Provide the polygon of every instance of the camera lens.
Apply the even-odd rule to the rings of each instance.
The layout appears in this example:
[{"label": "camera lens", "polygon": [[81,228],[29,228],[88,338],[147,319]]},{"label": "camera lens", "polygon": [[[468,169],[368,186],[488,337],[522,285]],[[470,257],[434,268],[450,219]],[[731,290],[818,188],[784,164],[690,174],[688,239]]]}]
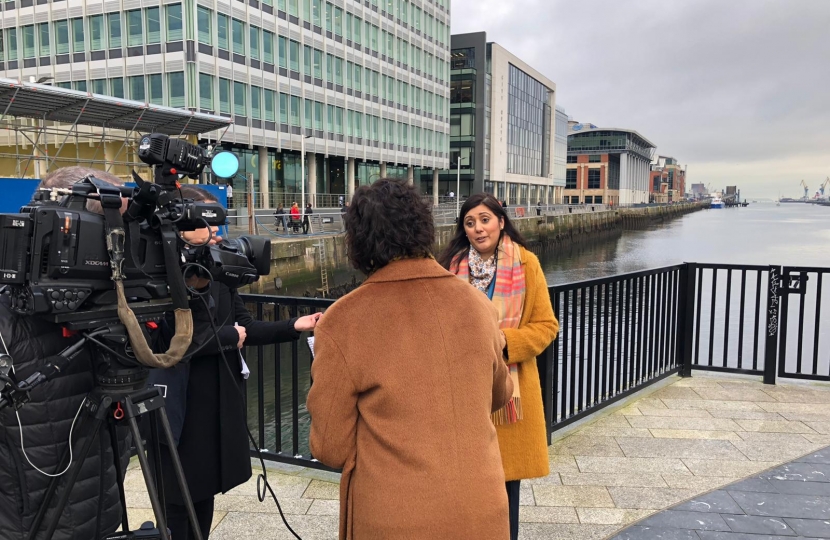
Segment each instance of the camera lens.
[{"label": "camera lens", "polygon": [[237,247],[240,253],[246,257],[255,266],[258,275],[266,275],[270,274],[271,258],[271,242],[269,238],[262,236],[249,236],[240,236],[237,241]]}]

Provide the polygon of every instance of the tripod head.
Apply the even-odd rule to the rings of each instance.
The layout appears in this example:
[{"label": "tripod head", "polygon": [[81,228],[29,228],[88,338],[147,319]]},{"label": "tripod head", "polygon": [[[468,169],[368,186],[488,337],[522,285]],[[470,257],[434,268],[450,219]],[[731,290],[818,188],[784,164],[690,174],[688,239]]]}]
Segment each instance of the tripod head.
[{"label": "tripod head", "polygon": [[136,359],[131,347],[126,328],[122,325],[113,325],[83,333],[80,339],[56,355],[46,359],[43,367],[22,381],[17,381],[12,371],[13,359],[9,354],[0,354],[0,380],[3,384],[0,394],[0,409],[10,406],[18,410],[29,401],[31,391],[66,370],[67,366],[77,357],[88,343],[94,344],[96,350],[92,357],[96,388],[116,399],[122,396],[145,388],[150,371]]}]

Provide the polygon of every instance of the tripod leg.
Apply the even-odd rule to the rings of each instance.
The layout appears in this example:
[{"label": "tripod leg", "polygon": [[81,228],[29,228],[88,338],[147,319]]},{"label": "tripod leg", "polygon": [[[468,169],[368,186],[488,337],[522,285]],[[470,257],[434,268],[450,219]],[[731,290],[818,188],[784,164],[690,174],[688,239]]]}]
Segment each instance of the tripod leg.
[{"label": "tripod leg", "polygon": [[166,511],[166,506],[164,482],[161,466],[161,451],[159,441],[158,421],[155,414],[150,414],[149,417],[150,424],[149,437],[147,441],[149,451],[148,454],[150,464],[155,474],[155,480],[161,506]]},{"label": "tripod leg", "polygon": [[171,459],[178,483],[188,514],[191,524],[193,536],[195,536],[195,540],[202,540],[201,532],[185,476],[178,453],[175,446],[171,427],[164,408],[162,405],[156,412],[160,421],[169,450]]},{"label": "tripod leg", "polygon": [[[68,501],[80,471],[88,455],[92,445],[97,440],[100,427],[104,420],[104,416],[108,410],[111,402],[110,398],[105,396],[98,408],[94,410],[95,417],[92,431],[86,440],[79,455],[74,456],[75,462],[70,469],[65,488],[56,506],[54,515],[49,524],[45,538],[51,539],[57,527],[64,509]],[[33,527],[30,531],[29,539],[34,539],[37,533],[37,528]]]},{"label": "tripod leg", "polygon": [[156,520],[156,525],[163,540],[170,540],[163,508],[161,506],[153,477],[145,451],[145,447],[141,439],[137,423],[135,417],[130,416],[128,420],[132,435],[134,437],[140,465]]},{"label": "tripod leg", "polygon": [[122,511],[122,531],[125,532],[129,531],[129,527],[126,500],[124,486],[124,475],[127,473],[124,470],[122,475],[119,446],[117,437],[116,426],[115,422],[110,422],[110,440],[116,472],[116,476]]}]

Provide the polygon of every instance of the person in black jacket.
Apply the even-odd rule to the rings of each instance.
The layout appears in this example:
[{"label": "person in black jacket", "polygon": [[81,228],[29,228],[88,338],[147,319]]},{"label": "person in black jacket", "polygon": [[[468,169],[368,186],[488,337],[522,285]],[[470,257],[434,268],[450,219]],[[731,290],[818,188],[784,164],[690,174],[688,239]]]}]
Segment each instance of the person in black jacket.
[{"label": "person in black jacket", "polygon": [[[153,371],[152,383],[161,386],[166,390],[166,406],[203,539],[208,539],[213,515],[215,494],[226,492],[248,480],[252,476],[244,396],[242,392],[247,374],[240,350],[245,345],[266,345],[299,339],[301,331],[313,330],[321,313],[284,321],[271,322],[255,321],[246,308],[237,291],[217,282],[211,282],[203,278],[190,278],[187,283],[203,294],[204,302],[198,297],[191,300],[194,328],[193,340],[185,360],[173,368]],[[187,540],[193,537],[181,493],[176,483],[169,450],[163,445],[161,460],[164,478],[172,479],[164,485],[169,529],[176,540]],[[184,240],[193,246],[219,242],[218,228],[212,226],[212,235],[205,229],[182,233]],[[182,195],[187,198],[215,202],[210,194],[192,186],[182,186]]]},{"label": "person in black jacket", "polygon": [[310,202],[306,204],[302,225],[304,234],[308,234],[310,226],[310,215],[313,215],[312,205]]},{"label": "person in black jacket", "polygon": [[[100,353],[90,346],[86,348],[56,377],[30,391],[30,400],[16,413],[10,406],[0,411],[0,538],[7,540],[21,540],[27,537],[51,479],[34,468],[50,474],[60,473],[63,469],[58,470],[69,443],[70,429],[85,398],[94,387],[93,360]],[[107,424],[105,422],[89,452],[58,523],[52,540],[85,540],[96,539],[113,532],[120,526],[122,516],[116,476],[123,476],[129,457],[131,439],[128,433],[119,429],[119,464],[114,458]],[[8,296],[3,295],[0,299],[0,352],[12,355],[15,378],[22,380],[44,367],[45,359],[60,352],[77,341],[77,337],[64,337],[60,326],[39,317],[19,315],[10,309]],[[84,167],[61,168],[44,177],[39,187],[68,187],[89,174],[116,185],[124,184],[121,179],[105,172]],[[42,538],[48,522],[55,517],[54,508],[66,486],[65,479],[61,479],[37,538]],[[72,434],[73,449],[78,450],[81,436],[88,436],[88,432],[81,433],[76,429]],[[24,445],[21,449],[21,426]]]}]

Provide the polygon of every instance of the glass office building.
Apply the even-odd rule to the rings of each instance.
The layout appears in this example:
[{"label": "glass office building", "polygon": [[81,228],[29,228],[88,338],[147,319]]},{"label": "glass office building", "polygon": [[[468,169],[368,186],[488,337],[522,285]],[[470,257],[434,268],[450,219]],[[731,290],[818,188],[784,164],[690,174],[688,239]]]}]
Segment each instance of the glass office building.
[{"label": "glass office building", "polygon": [[[555,84],[528,65],[497,44],[487,42],[485,32],[453,35],[450,68],[450,169],[441,172],[436,193],[458,192],[462,197],[481,191],[489,192],[513,205],[559,202],[565,175],[557,184],[554,178]],[[565,137],[566,121],[561,133]],[[422,185],[430,183],[422,179]]]},{"label": "glass office building", "polygon": [[[276,193],[299,193],[304,169],[307,193],[348,194],[357,186],[383,176],[399,175],[418,181],[423,172],[446,168],[449,162],[450,0],[274,0],[170,2],[147,0],[71,0],[51,1],[19,0],[3,3],[3,27],[0,36],[0,77],[45,80],[59,87],[230,117],[234,121],[226,133],[202,134],[201,143],[217,143],[240,154],[243,173],[253,173],[261,207],[277,200]],[[236,188],[245,191],[244,181]]]}]

